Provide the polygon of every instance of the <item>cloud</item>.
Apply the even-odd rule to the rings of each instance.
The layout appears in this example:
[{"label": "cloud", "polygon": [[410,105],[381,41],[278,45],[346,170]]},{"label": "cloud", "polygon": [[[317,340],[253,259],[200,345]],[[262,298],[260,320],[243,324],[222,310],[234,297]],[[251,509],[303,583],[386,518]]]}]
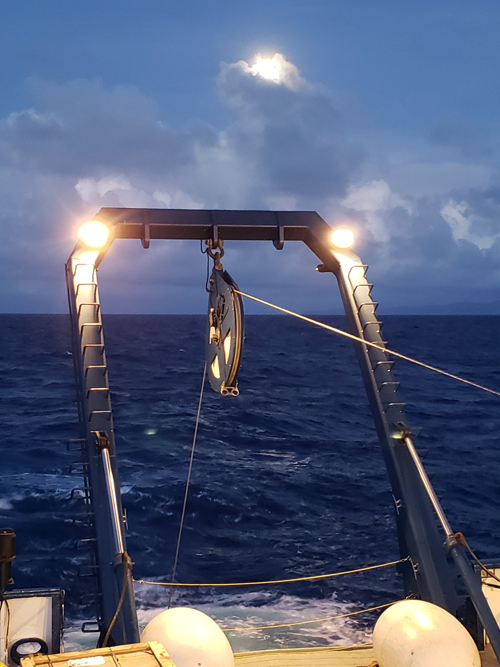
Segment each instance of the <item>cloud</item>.
[{"label": "cloud", "polygon": [[35,105],[29,109],[9,114],[0,124],[0,195],[3,203],[0,218],[0,308],[5,311],[32,310],[39,313],[65,309],[64,285],[61,280],[61,269],[74,242],[76,225],[103,206],[201,207],[204,203],[186,192],[182,184],[190,182],[183,170],[198,165],[198,150],[207,150],[219,141],[215,130],[201,123],[187,125],[178,129],[167,126],[160,118],[155,104],[132,87],[120,86],[108,90],[100,80],[84,81],[79,80],[60,85],[36,81],[32,87]]},{"label": "cloud", "polygon": [[[232,119],[220,130],[199,121],[175,127],[165,122],[155,101],[130,85],[108,87],[100,80],[77,80],[59,84],[32,80],[30,108],[12,112],[0,122],[0,310],[64,311],[66,307],[61,268],[74,242],[76,225],[103,206],[190,208],[316,209],[329,222],[351,220],[358,231],[358,249],[371,266],[369,277],[388,295],[403,287],[422,302],[438,295],[457,301],[469,289],[484,294],[483,286],[498,287],[500,184],[498,177],[483,187],[450,189],[444,193],[403,196],[388,178],[364,179],[365,150],[346,137],[342,118],[329,92],[304,78],[296,66],[278,53],[269,59],[222,64],[216,85],[221,102],[229,108]],[[138,243],[117,252],[113,248],[101,270],[111,286],[110,306],[114,310],[173,311],[204,310],[204,263],[197,245],[153,243],[149,252],[137,250]],[[326,310],[333,287],[314,272],[315,258],[298,244],[287,243],[280,254],[270,245],[258,250],[258,259],[273,262],[273,275],[256,269],[256,258],[236,244],[226,257],[228,270],[250,291],[253,285],[263,296],[291,307]],[[291,287],[292,302],[284,296],[284,286]],[[311,286],[316,296],[316,306],[309,300]],[[142,277],[135,283],[130,267]],[[470,278],[476,268],[483,278]]]},{"label": "cloud", "polygon": [[[495,233],[490,235],[482,234],[479,232],[483,222],[465,201],[457,202],[451,199],[441,208],[441,215],[451,228],[454,239],[458,241],[463,240],[470,242],[482,250],[489,249],[500,236],[500,229]],[[485,223],[489,226],[489,220]],[[476,233],[474,229],[478,230]]]},{"label": "cloud", "polygon": [[450,118],[435,123],[431,128],[429,134],[430,141],[438,146],[449,147],[457,149],[466,157],[479,157],[491,155],[492,150],[490,133],[483,127],[475,126],[464,122],[457,118]]},{"label": "cloud", "polygon": [[77,175],[118,168],[141,172],[170,174],[181,167],[194,162],[196,145],[211,146],[217,141],[216,133],[206,125],[200,123],[175,130],[161,122],[156,105],[132,86],[117,86],[108,90],[100,79],[90,80],[78,80],[60,85],[38,81],[32,84],[33,96],[42,109],[11,113],[8,118],[0,123],[0,153],[3,164],[14,167],[28,164],[33,168],[53,173]]},{"label": "cloud", "polygon": [[500,286],[499,262],[500,258],[500,189],[490,186],[483,190],[473,189],[454,192],[454,197],[427,196],[416,198],[404,198],[393,192],[387,182],[379,180],[351,187],[341,203],[361,233],[358,248],[369,265],[369,278],[375,285],[374,292],[375,298],[382,293],[382,307],[394,307],[404,293],[403,308],[411,312],[411,308],[434,304],[468,301],[493,301]]},{"label": "cloud", "polygon": [[409,214],[413,213],[411,203],[392,191],[388,183],[383,180],[376,180],[369,183],[360,185],[351,185],[346,196],[340,203],[344,207],[364,214],[365,230],[369,231],[375,241],[384,243],[389,241],[390,233],[384,219],[388,211],[400,207]]},{"label": "cloud", "polygon": [[[64,308],[64,290],[60,280],[60,269],[71,247],[77,222],[93,214],[102,206],[214,208],[303,208],[308,198],[332,197],[344,192],[361,158],[361,151],[347,142],[342,131],[340,118],[326,92],[303,79],[295,66],[277,53],[271,60],[279,73],[278,80],[266,79],[251,65],[242,62],[222,66],[217,86],[223,102],[233,110],[233,121],[220,132],[200,121],[173,128],[163,120],[156,102],[131,85],[107,86],[99,79],[75,80],[60,84],[38,80],[31,80],[32,107],[11,113],[0,122],[0,193],[4,205],[0,220],[2,288],[0,306],[3,310],[20,309],[50,310]],[[169,252],[156,249],[148,259],[156,270]]]},{"label": "cloud", "polygon": [[273,62],[280,73],[277,80],[264,77],[246,61],[222,65],[217,85],[222,101],[236,111],[236,121],[226,132],[228,146],[233,152],[251,160],[259,187],[263,193],[309,197],[339,196],[343,194],[364,156],[364,151],[346,139],[341,118],[327,93],[320,87],[309,83],[302,79],[296,67],[279,54],[275,54]]},{"label": "cloud", "polygon": [[79,179],[75,187],[75,188],[83,201],[88,201],[92,199],[96,196],[102,197],[110,192],[122,191],[123,192],[130,192],[132,189],[130,182],[124,175],[117,175],[115,176],[109,176],[97,180],[93,178],[85,178]]}]

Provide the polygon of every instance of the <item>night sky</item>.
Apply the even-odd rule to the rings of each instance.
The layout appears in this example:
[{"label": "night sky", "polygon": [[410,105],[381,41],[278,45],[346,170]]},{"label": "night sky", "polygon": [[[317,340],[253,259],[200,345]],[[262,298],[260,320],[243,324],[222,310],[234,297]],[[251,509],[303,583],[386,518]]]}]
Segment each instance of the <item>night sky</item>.
[{"label": "night sky", "polygon": [[[0,4],[1,95],[0,106],[0,312],[67,312],[63,266],[75,243],[77,227],[104,206],[235,209],[316,210],[331,226],[350,225],[357,234],[355,249],[369,266],[369,276],[382,312],[500,313],[500,5],[497,0],[253,0],[100,0],[3,0]],[[197,242],[154,242],[146,252],[138,241],[115,242],[99,273],[104,312],[171,313],[205,312],[205,262]],[[318,262],[308,249],[290,242],[280,253],[271,245],[227,243],[224,265],[243,290],[304,313],[339,311],[333,277],[313,271]],[[249,312],[266,312],[247,303]]]}]

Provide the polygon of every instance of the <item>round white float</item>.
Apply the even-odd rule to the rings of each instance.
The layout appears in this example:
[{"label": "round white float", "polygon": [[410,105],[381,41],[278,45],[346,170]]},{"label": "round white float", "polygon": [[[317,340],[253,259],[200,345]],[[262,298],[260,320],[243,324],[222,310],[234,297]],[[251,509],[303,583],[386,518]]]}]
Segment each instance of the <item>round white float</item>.
[{"label": "round white float", "polygon": [[148,623],[141,635],[141,642],[157,641],[161,642],[177,667],[234,667],[234,659],[231,647],[225,635],[218,625],[207,615],[195,609],[183,607],[178,607],[161,612]]},{"label": "round white float", "polygon": [[374,628],[373,641],[375,657],[381,667],[443,667],[449,665],[455,667],[481,667],[479,652],[471,636],[458,620],[442,608],[428,602],[417,600],[405,600],[390,607],[380,616]]}]

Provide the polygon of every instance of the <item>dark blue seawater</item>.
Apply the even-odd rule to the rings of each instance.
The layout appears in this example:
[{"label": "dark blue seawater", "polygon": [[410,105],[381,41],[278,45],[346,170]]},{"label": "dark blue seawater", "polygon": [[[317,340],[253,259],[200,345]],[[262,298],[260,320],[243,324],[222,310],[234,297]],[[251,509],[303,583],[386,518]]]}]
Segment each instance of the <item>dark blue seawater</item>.
[{"label": "dark blue seawater", "polygon": [[[334,334],[284,316],[251,316],[246,319],[246,339],[239,398],[222,398],[206,386],[177,575],[178,582],[212,582],[265,580],[335,572],[398,558],[391,493],[351,343]],[[0,524],[16,529],[18,556],[13,568],[16,587],[64,587],[69,628],[93,616],[80,600],[88,584],[76,574],[87,557],[74,543],[85,534],[72,518],[83,509],[69,494],[81,481],[68,473],[78,456],[66,450],[67,440],[78,437],[69,325],[67,316],[0,315],[0,349],[1,469]],[[204,362],[204,318],[200,316],[107,316],[104,321],[123,501],[129,524],[128,549],[135,563],[135,579],[168,580],[171,574]],[[412,365],[398,361],[395,370],[410,426],[421,431],[416,446],[430,451],[424,461],[454,529],[463,531],[482,559],[495,560],[500,558],[500,399]],[[191,604],[209,612],[228,626],[256,625],[327,616],[392,601],[402,594],[394,567],[370,573],[311,583],[231,590],[210,588],[174,594],[174,604]],[[392,349],[499,390],[500,317],[386,317],[384,333]],[[238,649],[263,645],[346,643],[363,639],[374,616],[261,633],[251,632],[230,639]],[[137,585],[141,621],[145,622],[167,603],[167,588]],[[345,329],[341,316],[321,319]]]}]

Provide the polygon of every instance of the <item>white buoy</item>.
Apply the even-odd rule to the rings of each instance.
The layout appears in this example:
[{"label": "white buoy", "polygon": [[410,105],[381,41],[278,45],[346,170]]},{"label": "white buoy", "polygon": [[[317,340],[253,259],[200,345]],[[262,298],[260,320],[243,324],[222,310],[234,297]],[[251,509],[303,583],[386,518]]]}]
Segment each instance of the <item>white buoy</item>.
[{"label": "white buoy", "polygon": [[234,658],[230,644],[220,627],[207,615],[195,609],[184,607],[178,607],[161,612],[148,623],[141,635],[141,642],[158,641],[164,646],[176,667],[234,667]]},{"label": "white buoy", "polygon": [[380,616],[374,628],[373,641],[375,657],[381,667],[443,667],[447,666],[460,667],[481,667],[479,652],[471,636],[462,624],[447,611],[431,603],[419,600],[405,600],[391,606]]}]

